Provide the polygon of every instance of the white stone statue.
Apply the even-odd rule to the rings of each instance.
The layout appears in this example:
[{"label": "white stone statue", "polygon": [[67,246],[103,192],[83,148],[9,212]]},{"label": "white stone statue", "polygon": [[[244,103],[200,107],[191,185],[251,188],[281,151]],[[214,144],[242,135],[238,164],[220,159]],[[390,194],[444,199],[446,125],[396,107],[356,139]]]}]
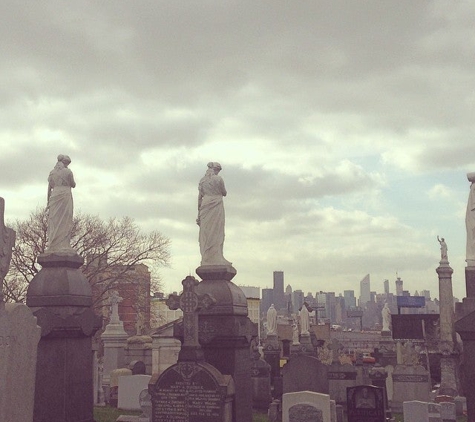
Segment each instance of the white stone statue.
[{"label": "white stone statue", "polygon": [[466,221],[466,231],[467,235],[466,250],[466,261],[468,266],[475,266],[475,172],[467,173],[467,178],[471,183],[470,188],[470,192],[467,205],[465,223]]},{"label": "white stone statue", "polygon": [[390,331],[391,316],[391,312],[387,303],[386,302],[382,310],[382,323],[383,321],[382,331]]},{"label": "white stone statue", "polygon": [[311,333],[309,332],[310,326],[310,319],[309,312],[305,303],[304,303],[300,311],[300,319],[301,335],[308,335]]},{"label": "white stone statue", "polygon": [[109,297],[109,301],[111,308],[110,324],[111,323],[120,323],[119,315],[118,310],[118,305],[123,299],[124,298],[120,297],[118,291],[114,290],[112,292],[111,290]]},{"label": "white stone statue", "polygon": [[270,335],[277,335],[277,312],[274,306],[274,304],[271,304],[271,305],[267,312],[267,334]]},{"label": "white stone statue", "polygon": [[8,272],[11,260],[13,247],[15,246],[16,233],[14,230],[5,226],[4,221],[5,202],[4,198],[0,197],[0,303],[3,297],[2,293],[1,284],[4,278]]},{"label": "white stone statue", "polygon": [[292,344],[294,345],[298,345],[300,344],[299,339],[299,333],[297,324],[294,321],[294,323],[292,326]]},{"label": "white stone statue", "polygon": [[70,244],[71,232],[73,224],[73,199],[71,191],[76,185],[72,172],[68,167],[71,161],[68,155],[58,155],[58,161],[54,168],[50,173],[48,179],[48,192],[47,196],[48,222],[47,232],[48,242],[48,247],[46,253],[60,252],[75,253],[74,249],[71,248]]},{"label": "white stone statue", "polygon": [[439,236],[437,236],[437,238],[440,244],[441,256],[441,261],[448,261],[448,255],[447,251],[448,251],[447,245],[444,238],[439,238]]},{"label": "white stone statue", "polygon": [[209,162],[205,176],[199,181],[198,212],[198,217],[196,221],[200,228],[199,237],[200,250],[202,259],[200,265],[230,265],[232,264],[223,257],[223,249],[225,234],[225,214],[223,202],[223,197],[227,194],[223,180],[218,174],[221,169],[221,165],[216,162]]}]

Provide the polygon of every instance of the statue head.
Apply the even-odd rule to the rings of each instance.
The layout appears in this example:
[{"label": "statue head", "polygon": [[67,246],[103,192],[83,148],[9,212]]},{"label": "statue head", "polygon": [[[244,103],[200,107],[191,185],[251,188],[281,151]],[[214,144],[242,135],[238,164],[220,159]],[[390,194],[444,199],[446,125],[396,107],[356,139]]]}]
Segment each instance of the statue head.
[{"label": "statue head", "polygon": [[469,172],[471,173],[467,173],[467,178],[469,181],[473,183],[474,181],[475,183],[475,172]]}]

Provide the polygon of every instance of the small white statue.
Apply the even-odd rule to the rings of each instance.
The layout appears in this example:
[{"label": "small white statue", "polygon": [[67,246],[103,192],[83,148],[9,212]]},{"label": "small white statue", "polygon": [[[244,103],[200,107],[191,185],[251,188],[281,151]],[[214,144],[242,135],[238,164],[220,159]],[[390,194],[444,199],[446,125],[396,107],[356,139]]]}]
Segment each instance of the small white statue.
[{"label": "small white statue", "polygon": [[294,322],[292,326],[292,344],[294,345],[298,345],[300,344],[299,339],[299,333],[297,324]]},{"label": "small white statue", "polygon": [[277,335],[277,312],[274,306],[274,304],[271,304],[271,305],[267,312],[267,334],[270,335]]},{"label": "small white statue", "polygon": [[391,316],[391,312],[387,303],[386,302],[382,310],[382,323],[383,321],[382,331],[390,331]]},{"label": "small white statue", "polygon": [[118,291],[114,290],[110,292],[109,298],[109,302],[111,306],[111,310],[110,323],[120,323],[120,321],[118,311],[118,305],[123,299],[124,298],[120,297]]},{"label": "small white statue", "polygon": [[216,162],[210,162],[204,177],[199,181],[198,212],[198,217],[196,221],[200,228],[199,233],[199,241],[202,260],[200,265],[230,265],[232,264],[223,257],[223,249],[225,234],[225,214],[223,201],[223,197],[227,195],[223,179],[218,174],[222,169],[220,164]]},{"label": "small white statue", "polygon": [[441,261],[448,261],[448,255],[447,251],[448,251],[447,245],[444,238],[439,238],[439,236],[437,236],[437,238],[440,244],[441,256]]},{"label": "small white statue", "polygon": [[475,266],[475,172],[467,173],[467,178],[471,183],[470,188],[470,192],[467,205],[465,223],[466,221],[466,232],[467,236],[466,249],[466,261],[468,266]]},{"label": "small white statue", "polygon": [[310,334],[309,329],[310,331],[310,318],[309,311],[308,311],[306,303],[304,303],[300,311],[300,319],[301,335],[305,335],[306,336]]},{"label": "small white statue", "polygon": [[71,191],[76,185],[72,172],[68,167],[71,161],[68,155],[59,154],[57,163],[49,175],[48,180],[47,207],[48,211],[48,225],[47,230],[48,244],[47,253],[58,252],[75,253],[70,244],[71,232],[73,224],[73,199]]}]

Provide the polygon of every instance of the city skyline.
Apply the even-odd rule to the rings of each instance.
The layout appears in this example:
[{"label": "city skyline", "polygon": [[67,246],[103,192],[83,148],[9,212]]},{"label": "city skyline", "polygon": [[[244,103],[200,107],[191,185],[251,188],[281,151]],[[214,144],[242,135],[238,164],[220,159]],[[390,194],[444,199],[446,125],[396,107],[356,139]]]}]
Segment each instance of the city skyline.
[{"label": "city skyline", "polygon": [[210,161],[220,162],[228,194],[224,201],[226,216],[224,255],[238,270],[233,282],[263,287],[271,285],[273,270],[284,270],[288,282],[299,285],[303,291],[353,288],[368,273],[374,283],[401,276],[406,290],[439,290],[436,270],[441,256],[437,235],[447,241],[455,297],[465,297],[465,213],[470,185],[465,174],[475,170],[473,148],[475,67],[471,37],[475,5],[468,2],[352,2],[337,0],[330,2],[230,2],[210,1],[74,2],[47,0],[25,6],[15,2],[1,2],[0,11],[2,34],[0,71],[4,80],[0,134],[0,196],[6,199],[5,221],[27,218],[30,212],[46,205],[46,180],[60,153],[69,155],[77,186],[73,191],[75,211],[107,218],[129,216],[146,232],[157,230],[171,239],[171,267],[161,269],[164,292],[180,291],[182,280],[200,265],[197,218],[197,186]]}]

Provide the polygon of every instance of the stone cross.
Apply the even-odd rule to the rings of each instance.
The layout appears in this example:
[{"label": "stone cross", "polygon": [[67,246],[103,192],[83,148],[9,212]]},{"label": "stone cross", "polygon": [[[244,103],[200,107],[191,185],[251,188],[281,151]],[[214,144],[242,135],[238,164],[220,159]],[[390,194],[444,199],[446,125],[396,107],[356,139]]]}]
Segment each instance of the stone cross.
[{"label": "stone cross", "polygon": [[206,309],[213,305],[216,301],[210,294],[199,295],[195,293],[195,288],[199,283],[193,276],[188,276],[182,281],[183,291],[181,295],[170,295],[166,302],[166,303],[171,310],[181,309],[183,312],[183,341],[181,355],[183,355],[182,351],[185,349],[193,349],[198,350],[200,347],[198,335],[199,331],[198,318],[198,311],[201,309]]}]

